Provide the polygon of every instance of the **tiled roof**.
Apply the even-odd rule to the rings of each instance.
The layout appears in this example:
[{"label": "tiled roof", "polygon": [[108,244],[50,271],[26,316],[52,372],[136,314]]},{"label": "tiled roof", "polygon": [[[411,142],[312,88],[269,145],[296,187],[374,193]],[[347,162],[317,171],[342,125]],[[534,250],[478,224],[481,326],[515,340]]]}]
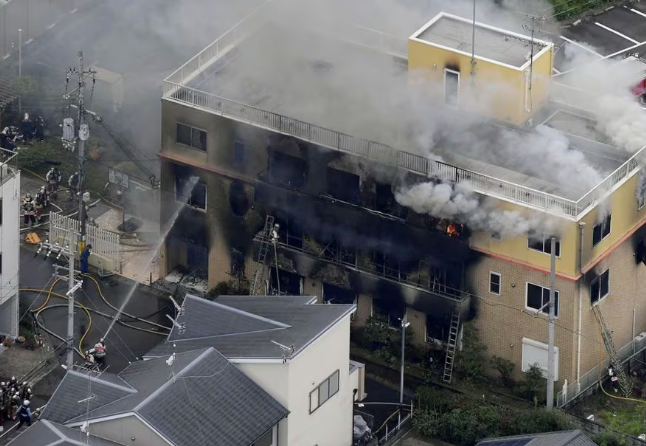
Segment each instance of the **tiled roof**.
[{"label": "tiled roof", "polygon": [[595,443],[579,430],[566,431],[523,435],[494,438],[484,440],[478,443],[477,446],[597,446]]},{"label": "tiled roof", "polygon": [[35,423],[30,427],[25,430],[8,444],[12,446],[67,446],[81,446],[85,445],[96,446],[117,446],[121,444],[91,435],[89,437],[84,433],[79,430],[66,427],[60,424],[51,422],[46,420],[42,420]]}]

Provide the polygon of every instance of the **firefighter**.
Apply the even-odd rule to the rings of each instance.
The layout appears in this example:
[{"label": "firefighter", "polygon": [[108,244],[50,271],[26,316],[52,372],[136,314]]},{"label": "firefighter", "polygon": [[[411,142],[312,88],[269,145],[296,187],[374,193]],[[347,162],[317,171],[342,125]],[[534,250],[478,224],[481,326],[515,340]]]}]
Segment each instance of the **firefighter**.
[{"label": "firefighter", "polygon": [[28,400],[32,397],[33,393],[31,388],[29,387],[28,383],[23,383],[20,393],[20,398],[24,400]]},{"label": "firefighter", "polygon": [[30,409],[30,401],[25,399],[18,409],[17,413],[19,417],[19,422],[18,426],[16,430],[20,429],[25,422],[29,426],[31,426],[32,417],[32,413]]},{"label": "firefighter", "polygon": [[34,129],[33,133],[34,137],[35,140],[40,142],[44,141],[45,120],[41,117],[43,116],[37,116],[34,123]]},{"label": "firefighter", "polygon": [[[30,225],[28,224],[34,225],[36,222],[36,210],[33,199],[30,193],[27,194],[24,200],[23,206],[24,222],[25,226]],[[13,386],[13,380],[12,383]]]},{"label": "firefighter", "polygon": [[56,200],[58,188],[62,178],[60,171],[56,167],[52,167],[47,173],[46,178],[48,185],[48,189],[51,197],[55,198]]},{"label": "firefighter", "polygon": [[18,393],[14,393],[11,399],[11,403],[10,404],[11,408],[10,413],[11,411],[11,418],[12,420],[16,420],[17,416],[17,412],[21,401],[19,396]]},{"label": "firefighter", "polygon": [[81,274],[88,274],[89,270],[89,256],[91,255],[92,251],[92,245],[88,244],[82,252],[80,258],[80,270]]},{"label": "firefighter", "polygon": [[618,394],[619,386],[619,380],[617,375],[613,368],[609,368],[608,371],[608,375],[609,373],[611,383],[613,387],[614,392]]},{"label": "firefighter", "polygon": [[68,180],[68,184],[70,192],[70,196],[69,199],[71,200],[75,199],[78,192],[79,180],[79,174],[80,173],[76,172],[70,176]]},{"label": "firefighter", "polygon": [[34,127],[33,122],[30,117],[28,113],[25,113],[24,116],[23,120],[21,124],[21,130],[23,137],[26,142],[29,142],[32,138],[34,130]]},{"label": "firefighter", "polygon": [[88,351],[88,355],[92,356],[94,360],[99,367],[103,366],[105,361],[106,349],[105,343],[102,337],[95,345],[93,348]]},{"label": "firefighter", "polygon": [[39,222],[41,219],[42,210],[49,205],[48,195],[45,186],[42,186],[36,194],[35,199],[36,218]]}]

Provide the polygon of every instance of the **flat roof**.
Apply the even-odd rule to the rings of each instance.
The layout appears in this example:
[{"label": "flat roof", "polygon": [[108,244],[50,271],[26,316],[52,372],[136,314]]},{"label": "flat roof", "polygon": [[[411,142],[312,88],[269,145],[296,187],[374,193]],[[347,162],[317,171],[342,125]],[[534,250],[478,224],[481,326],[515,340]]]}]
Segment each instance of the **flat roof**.
[{"label": "flat roof", "polygon": [[[323,46],[320,40],[326,38],[319,35],[298,33],[299,45],[290,44],[291,37],[283,31],[277,34],[265,29],[250,37],[225,58],[194,79],[188,86],[238,102],[346,134],[388,145],[412,153],[420,153],[419,137],[414,130],[419,125],[417,111],[398,110],[398,119],[393,119],[393,107],[408,105],[396,103],[389,107],[378,100],[379,96],[373,91],[388,91],[391,96],[401,87],[401,98],[405,97],[407,60],[344,42],[327,40]],[[530,154],[523,154],[522,147],[512,156],[504,155],[494,149],[473,150],[472,141],[522,138],[531,131],[476,120],[472,127],[464,130],[467,138],[438,139],[427,150],[440,157],[448,164],[573,200],[580,198],[591,188],[591,184],[560,184],[549,169],[536,170]],[[536,122],[559,130],[569,135],[572,150],[578,149],[587,163],[595,167],[602,175],[610,173],[627,160],[623,152],[595,141],[592,135],[577,135],[582,124],[575,124],[571,121],[582,118],[577,116],[563,122],[564,110],[559,116],[556,109],[545,113],[544,118]],[[372,81],[366,79],[366,65],[390,74],[385,77],[374,75]],[[447,109],[441,114],[463,120],[463,113]],[[276,47],[283,51],[275,57],[263,56],[273,52]],[[375,100],[374,104],[365,99],[370,94]],[[306,53],[300,52],[301,47],[312,48]],[[614,152],[612,157],[607,156],[607,148]],[[345,85],[337,85],[341,78]],[[263,66],[259,70],[259,57]],[[357,98],[349,97],[353,91]]]},{"label": "flat roof", "polygon": [[[532,38],[477,22],[471,20],[445,13],[440,13],[410,37],[411,39],[465,54],[470,56],[473,52],[473,34],[475,29],[475,54],[476,58],[519,69],[528,64],[532,55]],[[552,44],[534,38],[533,53],[534,59],[540,56],[541,51],[548,49]]]}]

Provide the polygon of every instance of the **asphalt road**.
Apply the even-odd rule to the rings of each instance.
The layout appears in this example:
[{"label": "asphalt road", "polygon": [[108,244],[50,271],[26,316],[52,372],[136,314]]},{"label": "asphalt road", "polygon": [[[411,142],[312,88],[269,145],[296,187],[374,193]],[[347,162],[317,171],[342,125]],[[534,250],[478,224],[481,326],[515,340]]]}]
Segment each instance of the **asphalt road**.
[{"label": "asphalt road", "polygon": [[[374,417],[373,424],[373,429],[377,429],[385,422],[388,417],[394,413],[397,409],[396,403],[399,403],[399,391],[376,380],[366,377],[365,386],[367,396],[363,402],[363,407],[354,406],[358,412],[368,413]],[[414,394],[410,389],[405,389],[404,402],[410,404],[411,399]]]},{"label": "asphalt road", "polygon": [[[161,335],[139,331],[116,324],[106,337],[108,355],[106,361],[111,372],[117,373],[141,356],[160,341],[164,339]],[[52,283],[53,263],[51,259],[43,261],[43,255],[35,257],[35,251],[21,248],[21,288],[41,289],[50,287]],[[111,321],[103,316],[92,314],[91,324],[83,310],[77,309],[75,320],[75,344],[77,345],[81,335],[90,326],[89,332],[83,342],[83,348],[88,349],[101,338],[105,336]],[[137,287],[124,311],[137,316],[144,317],[156,312],[167,306],[168,301],[158,299],[148,287]],[[116,309],[121,306],[132,287],[133,282],[116,276],[101,281],[103,295]],[[76,293],[77,301],[91,310],[94,309],[112,315],[116,313],[100,296],[94,283],[86,279],[82,288]],[[67,331],[67,306],[45,310],[41,315],[43,321],[47,328],[65,339]],[[20,296],[21,302],[36,308],[45,301],[46,293],[40,294],[22,292]],[[133,322],[124,315],[123,320],[134,326],[151,330],[156,330],[153,326],[140,322]],[[64,295],[68,288],[66,281],[61,280],[53,290]],[[162,311],[149,319],[162,324],[169,324]],[[53,297],[48,305],[67,304],[65,300]],[[60,340],[53,338],[52,342],[55,348],[61,344]],[[82,363],[81,357],[76,356],[77,363]],[[60,359],[63,364],[65,360],[64,355]]]}]

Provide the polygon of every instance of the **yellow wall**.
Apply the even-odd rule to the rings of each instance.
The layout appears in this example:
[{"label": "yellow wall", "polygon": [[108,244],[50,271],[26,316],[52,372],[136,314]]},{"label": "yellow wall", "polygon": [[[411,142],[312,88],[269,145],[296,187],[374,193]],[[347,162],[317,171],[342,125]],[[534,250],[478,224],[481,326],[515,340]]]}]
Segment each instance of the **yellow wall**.
[{"label": "yellow wall", "polygon": [[[539,251],[528,248],[527,235],[521,235],[500,240],[493,239],[490,232],[474,232],[470,240],[471,246],[480,251],[493,254],[545,270],[550,270],[550,255]],[[558,233],[561,237],[561,249],[560,256],[556,260],[556,267],[557,273],[569,276],[576,276],[578,269],[578,223],[565,219],[556,219],[556,225],[558,229]],[[530,211],[526,208],[502,201],[498,201],[499,210],[514,211],[529,217]]]},{"label": "yellow wall", "polygon": [[[412,72],[418,71],[422,80],[430,80],[439,87],[433,93],[438,101],[443,101],[444,68],[449,68],[460,72],[460,108],[498,120],[517,125],[524,123],[532,114],[525,111],[525,72],[478,59],[476,69],[475,90],[472,85],[471,70],[471,57],[433,46],[413,40],[409,40],[408,68]],[[537,110],[549,95],[549,83],[551,79],[552,61],[552,49],[535,61],[532,72],[532,110]]]},{"label": "yellow wall", "polygon": [[601,208],[603,214],[611,213],[611,227],[610,234],[593,248],[593,229],[600,216],[600,207],[598,206],[583,217],[582,221],[586,223],[584,233],[583,250],[582,255],[584,268],[597,261],[634,229],[643,224],[646,216],[646,206],[639,211],[636,196],[636,187],[641,175],[637,174],[628,180],[618,188]]}]

